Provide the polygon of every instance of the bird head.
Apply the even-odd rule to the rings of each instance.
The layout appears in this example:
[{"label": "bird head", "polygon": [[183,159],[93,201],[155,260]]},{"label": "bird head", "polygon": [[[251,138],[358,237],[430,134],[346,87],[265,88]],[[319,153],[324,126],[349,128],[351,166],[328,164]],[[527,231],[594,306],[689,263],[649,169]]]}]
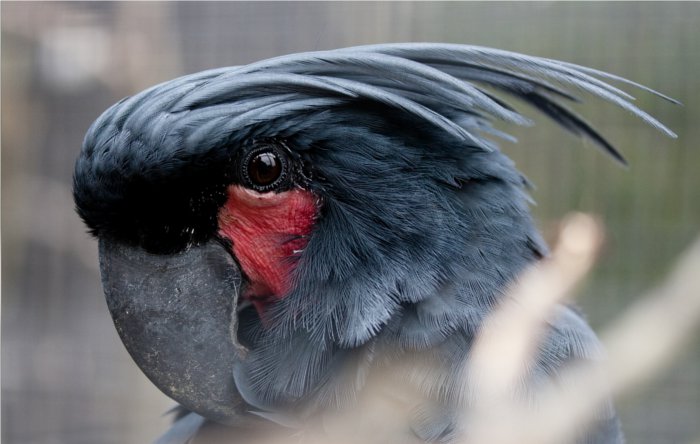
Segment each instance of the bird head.
[{"label": "bird head", "polygon": [[120,101],[105,112],[89,129],[74,171],[74,195],[78,213],[99,241],[102,278],[108,305],[121,338],[137,364],[158,387],[187,408],[216,421],[235,423],[253,406],[260,408],[334,396],[334,369],[341,364],[366,365],[380,347],[393,353],[430,349],[457,330],[474,329],[502,295],[506,285],[526,266],[547,253],[528,212],[527,182],[493,140],[510,137],[494,128],[498,120],[527,126],[532,122],[503,99],[510,96],[544,114],[570,132],[588,138],[622,163],[622,157],[597,131],[561,103],[578,101],[567,89],[595,95],[627,110],[671,136],[670,130],[630,103],[631,96],[600,79],[613,80],[646,88],[606,73],[566,63],[481,47],[438,44],[389,44],[289,55],[238,67],[216,69],[172,80]]}]

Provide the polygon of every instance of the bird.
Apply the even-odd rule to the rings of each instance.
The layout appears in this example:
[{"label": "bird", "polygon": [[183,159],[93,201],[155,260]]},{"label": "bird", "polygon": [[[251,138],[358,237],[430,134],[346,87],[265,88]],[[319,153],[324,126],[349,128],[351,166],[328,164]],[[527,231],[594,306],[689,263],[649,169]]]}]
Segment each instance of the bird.
[{"label": "bird", "polygon": [[[503,302],[508,287],[526,268],[548,256],[548,250],[529,211],[531,184],[499,146],[499,141],[515,141],[499,124],[534,126],[528,111],[538,112],[568,132],[588,140],[619,163],[626,164],[623,155],[590,124],[570,108],[586,97],[601,99],[628,112],[668,136],[677,137],[670,129],[632,103],[635,98],[614,83],[678,103],[672,98],[620,76],[571,63],[478,46],[438,43],[391,43],[285,55],[240,66],[212,69],[171,80],[119,101],[103,113],[88,130],[74,167],[73,190],[76,210],[99,245],[100,270],[108,307],[121,339],[138,366],[158,388],[178,403],[175,422],[158,443],[189,443],[210,426],[225,431],[237,443],[246,432],[269,425],[294,428],[319,415],[354,405],[367,390],[378,390],[371,376],[401,361],[391,379],[401,392],[412,394],[401,442],[454,442],[469,429],[458,414],[461,405],[476,403],[462,370],[485,318]],[[597,362],[605,358],[598,339],[576,306],[561,304],[547,324],[547,329],[517,393],[530,397],[543,382],[556,381],[563,367],[576,362]],[[604,405],[591,426],[573,441],[577,443],[622,443],[623,435],[612,403]]]}]

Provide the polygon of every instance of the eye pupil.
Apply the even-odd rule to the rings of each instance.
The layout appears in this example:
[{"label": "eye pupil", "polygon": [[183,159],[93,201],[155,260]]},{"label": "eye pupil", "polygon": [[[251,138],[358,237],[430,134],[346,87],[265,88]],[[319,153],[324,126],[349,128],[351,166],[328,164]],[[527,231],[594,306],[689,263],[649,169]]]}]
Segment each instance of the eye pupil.
[{"label": "eye pupil", "polygon": [[282,174],[283,167],[281,161],[274,152],[263,152],[253,156],[249,161],[248,172],[251,181],[254,185],[261,186],[267,186],[273,184]]}]

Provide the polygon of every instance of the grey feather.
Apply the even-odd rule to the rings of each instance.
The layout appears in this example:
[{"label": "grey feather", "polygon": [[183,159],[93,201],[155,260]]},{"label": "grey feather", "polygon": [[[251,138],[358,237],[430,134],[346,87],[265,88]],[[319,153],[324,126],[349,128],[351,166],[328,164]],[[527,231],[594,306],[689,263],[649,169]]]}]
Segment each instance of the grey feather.
[{"label": "grey feather", "polygon": [[153,444],[186,444],[190,443],[200,429],[205,424],[206,419],[195,413],[190,412],[175,421],[168,431],[158,438]]}]

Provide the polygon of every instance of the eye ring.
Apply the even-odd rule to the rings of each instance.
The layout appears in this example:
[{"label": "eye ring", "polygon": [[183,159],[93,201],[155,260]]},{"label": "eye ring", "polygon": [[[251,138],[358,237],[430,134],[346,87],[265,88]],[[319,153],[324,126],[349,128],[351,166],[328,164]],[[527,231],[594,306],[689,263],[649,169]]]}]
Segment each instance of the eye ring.
[{"label": "eye ring", "polygon": [[264,146],[252,150],[245,156],[241,165],[241,172],[244,185],[249,188],[259,192],[266,192],[279,189],[286,181],[288,174],[288,160],[286,156],[277,149],[272,146]]}]

